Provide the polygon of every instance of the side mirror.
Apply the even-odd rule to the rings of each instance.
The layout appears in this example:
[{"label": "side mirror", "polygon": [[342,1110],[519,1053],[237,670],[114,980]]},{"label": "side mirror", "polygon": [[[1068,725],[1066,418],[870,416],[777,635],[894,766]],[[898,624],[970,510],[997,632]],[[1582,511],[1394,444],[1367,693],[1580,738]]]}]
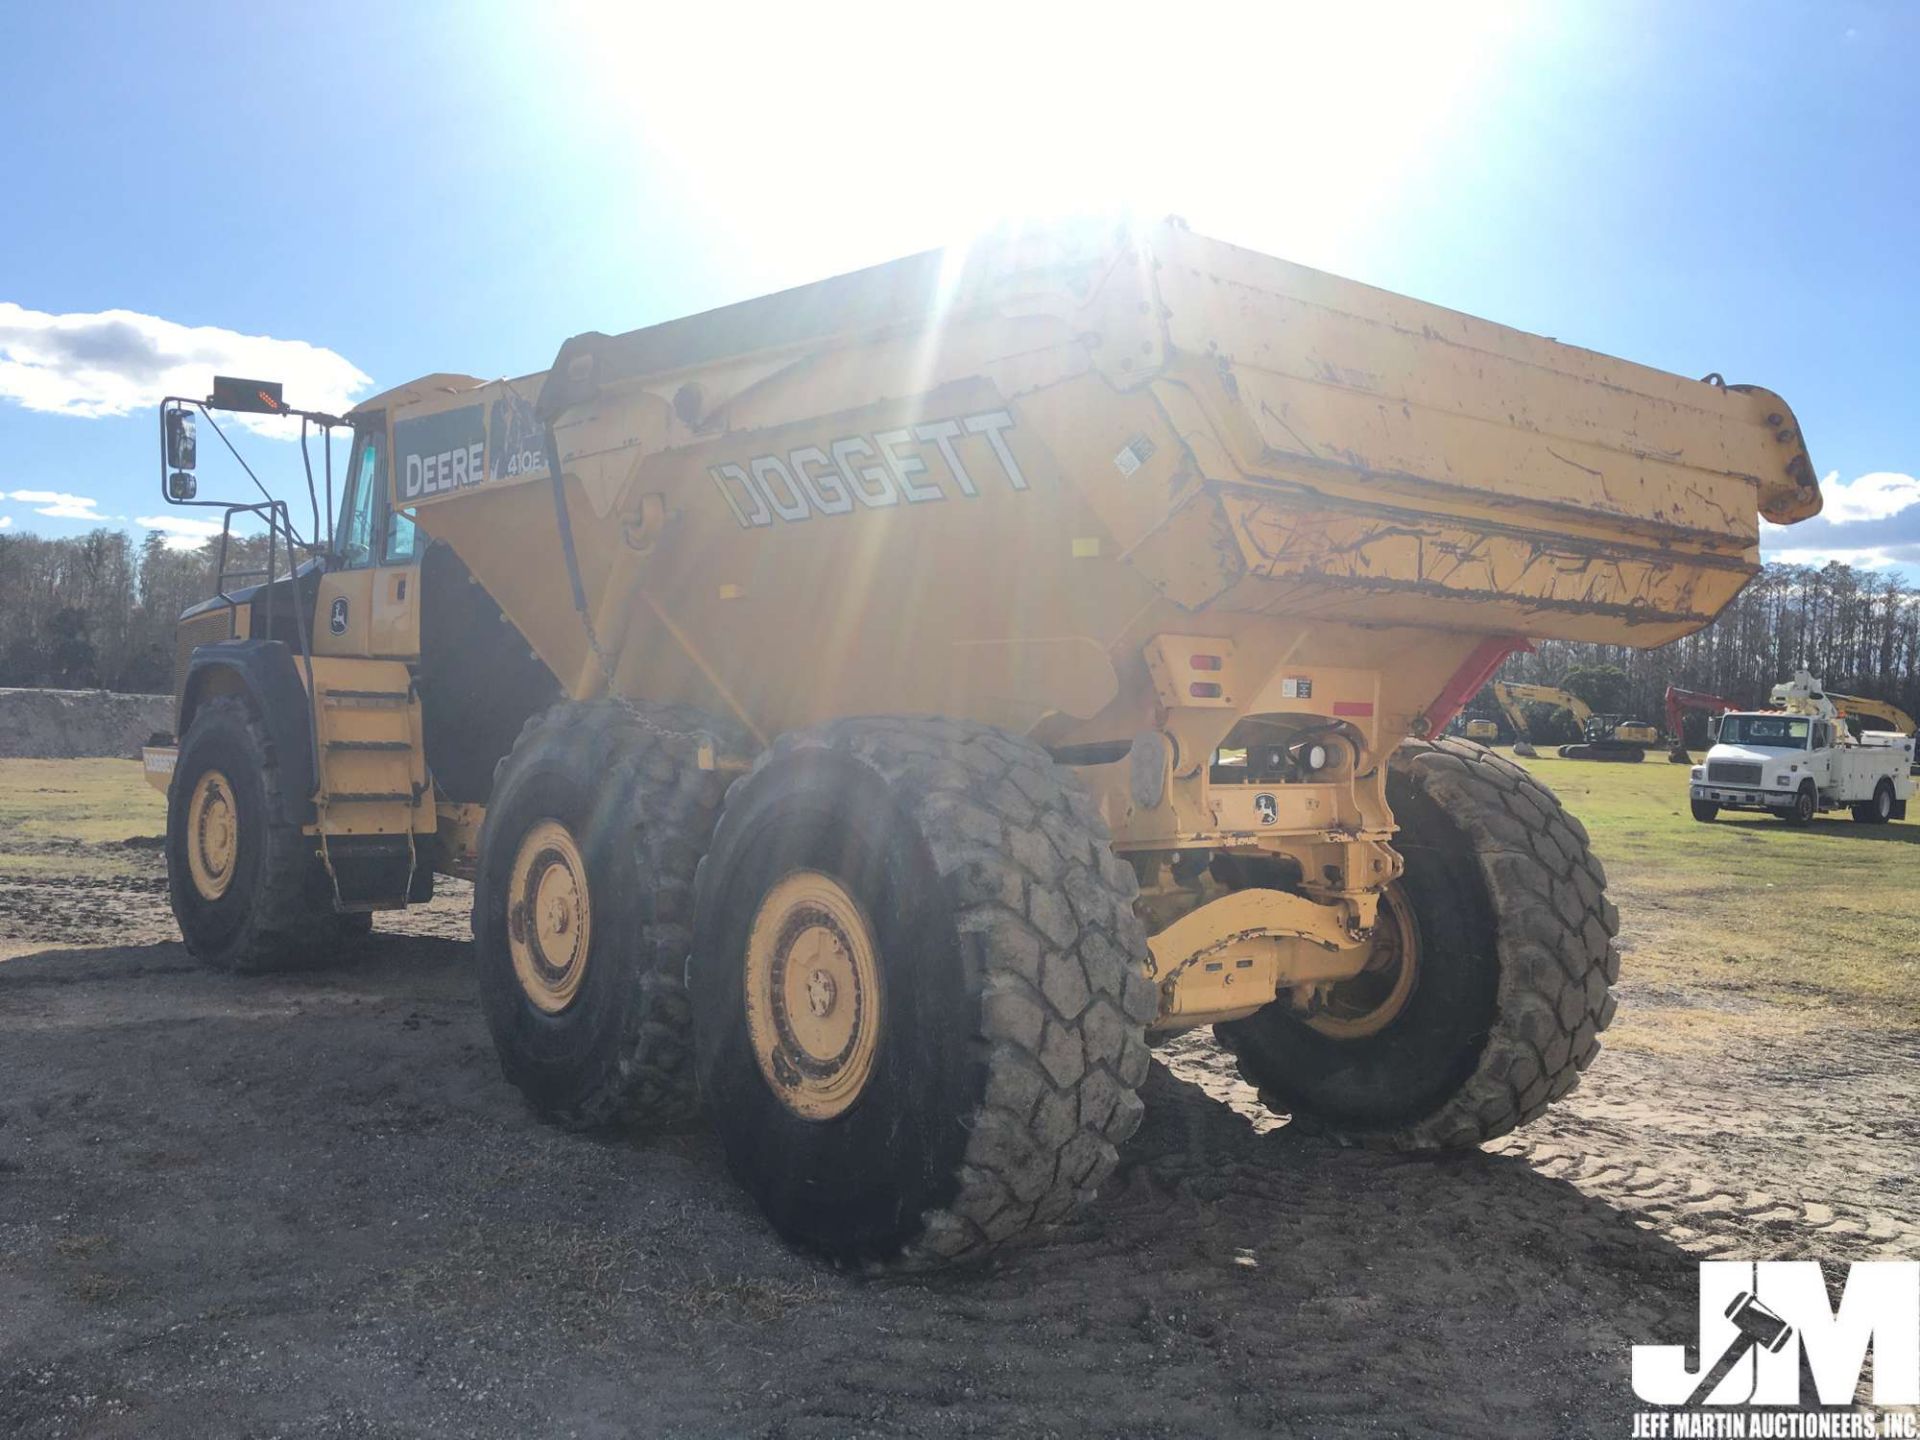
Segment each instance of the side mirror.
[{"label": "side mirror", "polygon": [[[168,467],[176,471],[190,471],[195,468],[197,459],[196,421],[191,411],[176,408],[166,413],[166,446]],[[183,477],[175,476],[169,482],[170,494],[175,480]]]},{"label": "side mirror", "polygon": [[178,502],[193,500],[197,495],[197,480],[192,474],[184,471],[175,471],[169,475],[167,483],[167,493],[170,500]]}]

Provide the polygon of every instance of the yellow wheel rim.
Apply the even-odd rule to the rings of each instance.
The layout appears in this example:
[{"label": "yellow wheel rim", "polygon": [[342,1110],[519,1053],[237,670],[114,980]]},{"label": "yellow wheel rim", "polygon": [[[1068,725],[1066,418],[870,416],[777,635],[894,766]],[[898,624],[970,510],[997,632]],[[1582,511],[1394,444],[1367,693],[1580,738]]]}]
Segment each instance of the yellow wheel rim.
[{"label": "yellow wheel rim", "polygon": [[232,881],[239,852],[238,815],[231,784],[221,771],[210,769],[201,774],[190,797],[187,819],[186,849],[189,871],[197,893],[206,901],[217,901],[226,893]]},{"label": "yellow wheel rim", "polygon": [[570,1006],[583,983],[591,941],[591,914],[586,863],[568,827],[549,819],[532,827],[523,838],[514,859],[508,886],[508,944],[516,976],[527,997],[543,1012],[558,1013]]},{"label": "yellow wheel rim", "polygon": [[1362,972],[1331,987],[1322,1007],[1306,1019],[1312,1028],[1334,1039],[1356,1039],[1376,1035],[1401,1014],[1415,987],[1420,961],[1420,936],[1414,912],[1398,882],[1382,894],[1371,953]]},{"label": "yellow wheel rim", "polygon": [[781,880],[763,899],[752,926],[746,955],[745,1004],[751,1045],[770,1088],[789,1110],[807,1120],[826,1120],[842,1114],[857,1100],[872,1074],[883,1016],[876,948],[870,924],[857,900],[835,878],[816,871],[797,871]]}]

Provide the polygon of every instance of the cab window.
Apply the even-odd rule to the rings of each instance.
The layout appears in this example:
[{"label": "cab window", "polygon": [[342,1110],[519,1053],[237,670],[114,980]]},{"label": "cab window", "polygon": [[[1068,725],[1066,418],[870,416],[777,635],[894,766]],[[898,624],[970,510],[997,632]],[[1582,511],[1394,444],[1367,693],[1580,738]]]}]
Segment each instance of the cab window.
[{"label": "cab window", "polygon": [[1805,749],[1812,727],[1807,718],[1772,714],[1747,715],[1729,714],[1721,718],[1718,739],[1722,743],[1778,748]]},{"label": "cab window", "polygon": [[416,527],[412,518],[394,509],[387,513],[383,549],[383,562],[390,565],[409,564],[414,560],[416,551]]},{"label": "cab window", "polygon": [[361,568],[374,563],[375,526],[385,482],[383,446],[378,432],[368,431],[358,434],[348,470],[334,547],[338,562],[344,568]]}]

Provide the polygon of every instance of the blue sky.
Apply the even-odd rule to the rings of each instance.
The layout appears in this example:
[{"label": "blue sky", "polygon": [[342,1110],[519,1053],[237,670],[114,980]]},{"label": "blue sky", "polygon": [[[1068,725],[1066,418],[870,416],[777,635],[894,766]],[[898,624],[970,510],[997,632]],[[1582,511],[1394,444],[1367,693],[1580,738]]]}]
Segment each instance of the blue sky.
[{"label": "blue sky", "polygon": [[[1024,6],[338,5],[316,8],[10,5],[0,12],[0,135],[6,136],[6,224],[0,227],[0,526],[52,534],[181,518],[159,503],[153,402],[171,379],[241,362],[286,380],[290,401],[322,407],[441,368],[485,376],[542,369],[570,333],[624,330],[958,238],[1003,216],[1122,203],[1258,249],[1664,368],[1768,385],[1794,404],[1828,488],[1828,517],[1766,537],[1770,553],[1900,565],[1920,577],[1920,5],[1839,3],[1050,7]],[[298,455],[273,439],[251,439],[249,453],[292,494]]]}]

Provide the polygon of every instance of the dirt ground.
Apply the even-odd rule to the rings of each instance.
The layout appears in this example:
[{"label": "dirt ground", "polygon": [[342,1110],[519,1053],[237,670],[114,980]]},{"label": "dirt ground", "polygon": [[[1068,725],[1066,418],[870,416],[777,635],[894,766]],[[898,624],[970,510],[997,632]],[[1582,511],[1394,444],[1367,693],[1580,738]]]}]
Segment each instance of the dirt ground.
[{"label": "dirt ground", "polygon": [[[108,825],[11,821],[1,793],[0,1032],[0,1435],[203,1436],[1516,1435],[1627,1435],[1631,1345],[1693,1338],[1695,1259],[1920,1257],[1920,1040],[1909,1020],[1827,993],[1795,1008],[1744,984],[1691,983],[1673,957],[1702,945],[1663,867],[1615,866],[1627,954],[1615,1040],[1576,1093],[1544,1121],[1483,1153],[1430,1161],[1342,1151],[1297,1135],[1263,1109],[1202,1031],[1166,1047],[1148,1085],[1146,1122],[1093,1215],[1051,1243],[1011,1253],[986,1273],[874,1281],[833,1272],[778,1243],[725,1174],[716,1144],[699,1128],[652,1140],[583,1140],[539,1125],[500,1078],[467,973],[465,886],[388,923],[338,970],[244,980],[201,972],[172,938],[159,854],[133,801]],[[45,773],[0,771],[20,801]],[[1878,863],[1911,869],[1901,844]]]}]

